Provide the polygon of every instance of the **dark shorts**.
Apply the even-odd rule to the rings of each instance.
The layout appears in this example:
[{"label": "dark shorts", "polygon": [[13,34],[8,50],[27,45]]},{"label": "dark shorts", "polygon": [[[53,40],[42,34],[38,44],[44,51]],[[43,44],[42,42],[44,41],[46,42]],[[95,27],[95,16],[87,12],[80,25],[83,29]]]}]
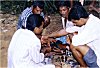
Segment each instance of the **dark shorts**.
[{"label": "dark shorts", "polygon": [[94,51],[90,48],[89,49],[89,50],[83,58],[86,63],[88,66],[88,67],[93,68],[99,68],[99,66],[97,64],[97,57]]}]

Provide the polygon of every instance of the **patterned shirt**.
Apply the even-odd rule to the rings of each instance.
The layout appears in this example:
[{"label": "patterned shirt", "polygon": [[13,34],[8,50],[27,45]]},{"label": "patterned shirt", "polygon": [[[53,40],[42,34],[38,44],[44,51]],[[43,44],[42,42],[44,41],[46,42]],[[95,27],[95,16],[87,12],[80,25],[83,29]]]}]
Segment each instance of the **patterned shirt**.
[{"label": "patterned shirt", "polygon": [[22,28],[22,24],[25,28],[26,27],[26,23],[28,16],[32,14],[32,8],[30,7],[31,8],[27,7],[22,13],[19,18],[17,28],[18,29]]},{"label": "patterned shirt", "polygon": [[[22,26],[26,27],[26,25],[27,19],[29,15],[33,14],[32,11],[32,7],[27,7],[22,13],[19,18],[17,28],[18,29],[22,28]],[[44,13],[42,11],[40,15],[44,18]]]}]

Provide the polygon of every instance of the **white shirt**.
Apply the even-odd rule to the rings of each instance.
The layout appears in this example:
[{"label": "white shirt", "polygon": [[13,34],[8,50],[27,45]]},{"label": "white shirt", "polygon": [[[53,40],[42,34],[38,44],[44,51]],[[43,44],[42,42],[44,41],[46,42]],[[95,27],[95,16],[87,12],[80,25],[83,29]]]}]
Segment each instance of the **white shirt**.
[{"label": "white shirt", "polygon": [[70,21],[67,20],[66,23],[66,27],[65,24],[65,20],[64,22],[65,18],[63,17],[61,17],[62,21],[63,28],[66,29],[66,32],[72,33],[80,30],[80,27],[76,26]]},{"label": "white shirt", "polygon": [[55,66],[53,65],[44,65],[41,63],[44,59],[44,54],[42,53],[40,53],[41,45],[40,41],[37,37],[32,31],[25,29],[20,29],[18,30],[17,30],[13,36],[8,49],[8,68],[55,68]]},{"label": "white shirt", "polygon": [[99,66],[100,68],[100,19],[96,17],[91,14],[90,13],[89,18],[87,22],[84,26],[83,30],[80,30],[82,31],[78,33],[78,35],[73,36],[72,40],[72,44],[75,46],[82,45],[86,44],[93,49],[97,57],[97,63]]}]

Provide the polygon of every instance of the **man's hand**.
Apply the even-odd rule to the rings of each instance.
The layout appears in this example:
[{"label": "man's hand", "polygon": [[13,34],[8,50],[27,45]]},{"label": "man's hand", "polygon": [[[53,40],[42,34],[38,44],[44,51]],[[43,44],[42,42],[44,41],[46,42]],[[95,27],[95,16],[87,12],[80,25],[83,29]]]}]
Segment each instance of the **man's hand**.
[{"label": "man's hand", "polygon": [[55,52],[49,52],[51,53],[47,53],[46,52],[45,57],[49,57],[55,55]]},{"label": "man's hand", "polygon": [[41,51],[41,52],[45,54],[51,52],[51,47],[50,46],[46,46],[42,48]]},{"label": "man's hand", "polygon": [[42,36],[41,38],[41,42],[42,44],[47,43],[48,39],[48,36]]},{"label": "man's hand", "polygon": [[78,32],[73,32],[75,33],[69,33],[67,36],[67,43],[70,44],[72,43],[72,40],[73,36],[78,34]]},{"label": "man's hand", "polygon": [[52,38],[48,38],[48,36],[42,36],[41,39],[41,43],[43,44],[47,44],[49,47],[51,42],[56,42],[56,40]]},{"label": "man's hand", "polygon": [[52,38],[48,38],[48,41],[51,42],[56,42],[56,40]]},{"label": "man's hand", "polygon": [[50,23],[50,16],[45,16],[44,19],[44,24],[43,28],[47,27]]}]

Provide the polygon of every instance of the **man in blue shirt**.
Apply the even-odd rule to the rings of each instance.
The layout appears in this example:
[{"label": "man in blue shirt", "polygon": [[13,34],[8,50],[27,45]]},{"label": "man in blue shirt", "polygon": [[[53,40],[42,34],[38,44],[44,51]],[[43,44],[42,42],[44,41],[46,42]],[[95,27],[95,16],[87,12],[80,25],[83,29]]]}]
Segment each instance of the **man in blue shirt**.
[{"label": "man in blue shirt", "polygon": [[[22,13],[19,18],[18,22],[17,29],[24,28],[25,30],[26,26],[26,22],[29,15],[34,14],[39,14],[44,18],[45,18],[44,15],[43,11],[42,13],[44,6],[44,2],[42,1],[33,1],[32,6],[31,7],[27,7]],[[44,21],[47,22],[46,25],[47,23],[46,27],[50,22],[49,18],[48,18]],[[45,26],[44,25],[44,27],[45,27]]]}]

